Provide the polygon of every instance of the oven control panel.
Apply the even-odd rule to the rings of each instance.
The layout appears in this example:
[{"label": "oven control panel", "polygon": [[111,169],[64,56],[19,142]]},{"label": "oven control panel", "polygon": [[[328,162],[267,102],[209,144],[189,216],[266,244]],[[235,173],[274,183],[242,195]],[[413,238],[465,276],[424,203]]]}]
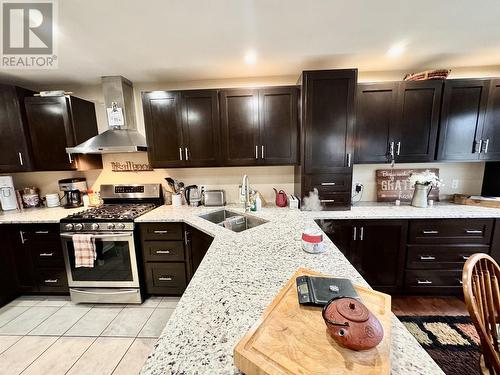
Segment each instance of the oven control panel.
[{"label": "oven control panel", "polygon": [[114,187],[114,191],[116,194],[131,193],[144,193],[144,186],[142,185],[119,185]]},{"label": "oven control panel", "polygon": [[134,227],[134,222],[95,222],[93,223],[61,223],[60,228],[61,232],[102,232],[125,231],[133,231]]}]

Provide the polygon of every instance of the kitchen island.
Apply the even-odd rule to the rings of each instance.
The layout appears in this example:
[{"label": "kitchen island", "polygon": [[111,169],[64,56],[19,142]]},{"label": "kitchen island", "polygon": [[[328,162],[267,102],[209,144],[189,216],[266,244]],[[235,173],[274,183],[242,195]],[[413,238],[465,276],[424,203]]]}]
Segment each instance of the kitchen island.
[{"label": "kitchen island", "polygon": [[[326,252],[319,254],[309,254],[301,251],[301,232],[304,227],[317,226],[313,219],[326,218],[338,219],[371,218],[500,218],[500,210],[445,204],[426,209],[382,204],[355,206],[351,211],[323,212],[303,212],[285,209],[271,208],[252,214],[270,222],[237,234],[198,217],[217,208],[175,208],[163,206],[140,217],[136,222],[184,222],[215,237],[210,248],[187,288],[142,371],[144,375],[163,374],[239,374],[233,363],[233,348],[247,331],[258,319],[267,306],[298,268],[303,267],[334,276],[349,278],[358,285],[367,286],[366,282],[331,241],[325,237]],[[393,316],[391,365],[393,374],[439,374],[441,370],[395,316]],[[243,212],[238,205],[227,209]]]}]

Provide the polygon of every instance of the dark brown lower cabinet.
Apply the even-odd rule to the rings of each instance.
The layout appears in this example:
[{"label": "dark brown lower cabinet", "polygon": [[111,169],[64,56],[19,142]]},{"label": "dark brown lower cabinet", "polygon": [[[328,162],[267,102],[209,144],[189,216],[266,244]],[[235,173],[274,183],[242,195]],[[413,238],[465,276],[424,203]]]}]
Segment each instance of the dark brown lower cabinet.
[{"label": "dark brown lower cabinet", "polygon": [[144,264],[144,279],[147,293],[157,295],[182,295],[194,273],[201,262],[213,239],[212,237],[188,225],[180,223],[146,223],[140,225],[142,256]]},{"label": "dark brown lower cabinet", "polygon": [[2,238],[2,246],[0,246],[0,307],[6,304],[16,297],[18,293],[17,281],[13,256],[13,251],[10,240],[10,234],[7,226],[5,226],[0,228],[0,238]]},{"label": "dark brown lower cabinet", "polygon": [[417,220],[329,220],[316,220],[317,223],[339,249],[374,289],[394,294],[430,294],[449,295],[462,293],[461,275],[464,263],[473,253],[488,253],[499,262],[500,258],[500,219],[441,219]]},{"label": "dark brown lower cabinet", "polygon": [[16,295],[24,293],[35,294],[39,293],[44,294],[65,294],[69,293],[67,278],[62,251],[62,246],[59,234],[59,224],[35,224],[13,225],[8,224],[3,228],[11,251],[11,256],[10,260],[12,265],[9,278],[14,278],[15,284]]},{"label": "dark brown lower cabinet", "polygon": [[373,288],[380,291],[391,293],[399,293],[402,287],[404,264],[404,249],[407,233],[407,220],[398,220],[324,220],[316,221],[334,243]]}]

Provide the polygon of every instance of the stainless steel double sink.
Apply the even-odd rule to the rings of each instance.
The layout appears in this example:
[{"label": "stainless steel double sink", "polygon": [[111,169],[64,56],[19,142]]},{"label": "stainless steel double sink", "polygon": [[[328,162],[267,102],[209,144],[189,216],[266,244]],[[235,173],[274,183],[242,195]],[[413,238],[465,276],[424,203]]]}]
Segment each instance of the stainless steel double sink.
[{"label": "stainless steel double sink", "polygon": [[219,225],[235,232],[241,232],[268,222],[267,220],[262,219],[252,216],[230,211],[224,209],[206,214],[198,216],[215,224]]}]

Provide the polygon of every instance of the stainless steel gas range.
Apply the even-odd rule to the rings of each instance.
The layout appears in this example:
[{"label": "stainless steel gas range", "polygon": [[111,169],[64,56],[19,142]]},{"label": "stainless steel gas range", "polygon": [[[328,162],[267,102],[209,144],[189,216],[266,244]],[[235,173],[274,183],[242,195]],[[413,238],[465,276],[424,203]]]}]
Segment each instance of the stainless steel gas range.
[{"label": "stainless steel gas range", "polygon": [[[137,230],[135,230],[134,219],[164,203],[163,202],[161,184],[145,184],[143,185],[101,185],[100,191],[104,204],[100,207],[88,209],[68,216],[60,221],[61,235],[63,247],[63,252],[70,290],[71,300],[78,303],[141,303],[142,299],[140,287],[138,262],[136,248],[139,243]],[[75,250],[73,241],[74,235],[79,233],[90,234],[95,244],[95,250],[96,258],[92,267],[75,267]]]}]

